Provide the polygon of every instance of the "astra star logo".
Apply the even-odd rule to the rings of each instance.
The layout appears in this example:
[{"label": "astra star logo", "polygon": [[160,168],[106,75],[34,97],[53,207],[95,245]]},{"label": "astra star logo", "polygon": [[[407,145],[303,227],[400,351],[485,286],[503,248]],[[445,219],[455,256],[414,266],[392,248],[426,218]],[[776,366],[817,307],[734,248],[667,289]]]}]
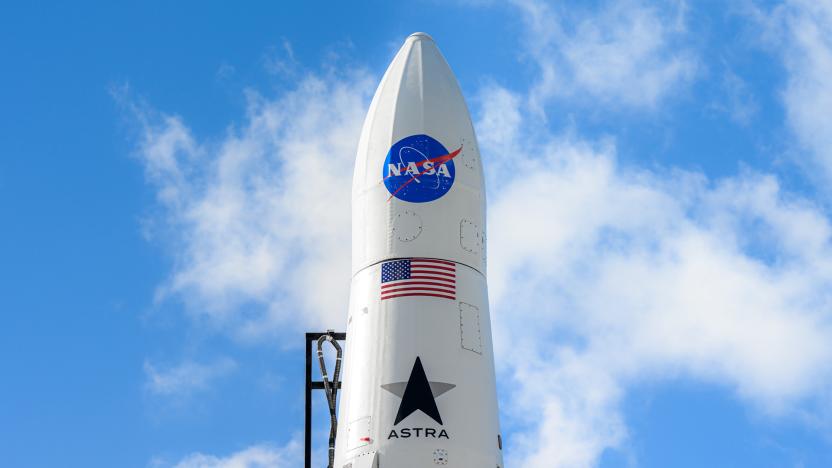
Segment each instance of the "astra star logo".
[{"label": "astra star logo", "polygon": [[385,384],[380,387],[402,399],[393,425],[397,425],[417,410],[421,411],[439,424],[443,424],[442,419],[434,399],[455,388],[454,384],[429,381],[419,357],[417,357],[414,364],[408,381]]},{"label": "astra star logo", "polygon": [[445,195],[453,185],[455,178],[455,168],[453,160],[462,150],[462,146],[450,153],[443,145],[428,135],[420,134],[406,137],[395,143],[390,149],[385,159],[382,174],[383,181],[390,194],[388,201],[395,197],[401,200],[416,203],[420,203],[433,201]]}]

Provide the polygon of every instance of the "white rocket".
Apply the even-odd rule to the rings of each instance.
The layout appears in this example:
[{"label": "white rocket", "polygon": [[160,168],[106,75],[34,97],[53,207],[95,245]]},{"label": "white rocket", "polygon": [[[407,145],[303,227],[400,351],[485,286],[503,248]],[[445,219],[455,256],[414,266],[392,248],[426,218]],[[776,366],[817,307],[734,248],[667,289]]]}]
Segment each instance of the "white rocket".
[{"label": "white rocket", "polygon": [[470,116],[456,79],[431,37],[422,32],[409,36],[384,75],[369,108],[358,147],[352,194],[352,279],[347,331],[348,343],[345,359],[334,467],[341,468],[424,468],[437,465],[462,468],[503,467],[486,278],[485,195],[482,165]]}]

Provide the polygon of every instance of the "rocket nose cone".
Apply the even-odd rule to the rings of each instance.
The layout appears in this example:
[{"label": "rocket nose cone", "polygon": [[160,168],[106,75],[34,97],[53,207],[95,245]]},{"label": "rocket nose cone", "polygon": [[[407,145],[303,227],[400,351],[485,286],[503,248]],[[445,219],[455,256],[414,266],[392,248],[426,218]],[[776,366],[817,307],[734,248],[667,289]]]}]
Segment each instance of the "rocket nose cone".
[{"label": "rocket nose cone", "polygon": [[[385,73],[373,99],[365,123],[357,159],[359,182],[364,182],[364,164],[370,164],[367,183],[375,183],[374,177],[379,162],[374,159],[384,157],[393,142],[407,136],[417,134],[427,134],[456,149],[459,145],[457,141],[460,137],[466,137],[470,141],[473,137],[469,114],[456,79],[433,39],[426,33],[416,32],[408,36]],[[448,142],[437,137],[447,134]]]},{"label": "rocket nose cone", "polygon": [[485,252],[483,242],[485,199],[482,169],[471,118],[456,77],[434,41],[426,33],[415,33],[407,38],[385,73],[370,106],[359,143],[353,185],[353,265],[355,271],[387,258],[422,257],[457,261],[484,272]]},{"label": "rocket nose cone", "polygon": [[424,40],[433,41],[433,38],[428,34],[424,32],[414,32],[408,36],[407,40]]},{"label": "rocket nose cone", "polygon": [[467,165],[453,184],[465,185],[474,190],[482,191],[482,175],[473,128],[467,106],[455,76],[433,39],[425,33],[417,32],[407,37],[382,79],[369,110],[362,133],[357,157],[354,190],[361,192],[381,182],[379,176],[385,157],[393,144],[408,136],[427,135],[442,144],[449,155],[461,148],[457,164],[464,160]]}]

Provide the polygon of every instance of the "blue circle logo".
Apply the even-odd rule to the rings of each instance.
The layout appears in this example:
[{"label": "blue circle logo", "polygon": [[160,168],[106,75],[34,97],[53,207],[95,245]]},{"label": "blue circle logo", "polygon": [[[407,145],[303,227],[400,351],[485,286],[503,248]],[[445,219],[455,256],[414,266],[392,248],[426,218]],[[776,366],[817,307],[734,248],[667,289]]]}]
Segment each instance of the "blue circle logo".
[{"label": "blue circle logo", "polygon": [[420,134],[406,137],[395,143],[390,149],[386,157],[382,171],[383,182],[390,193],[389,201],[394,197],[404,201],[415,203],[431,202],[444,196],[451,188],[455,179],[455,169],[453,159],[462,151],[462,146],[451,153],[438,141],[427,135]]}]

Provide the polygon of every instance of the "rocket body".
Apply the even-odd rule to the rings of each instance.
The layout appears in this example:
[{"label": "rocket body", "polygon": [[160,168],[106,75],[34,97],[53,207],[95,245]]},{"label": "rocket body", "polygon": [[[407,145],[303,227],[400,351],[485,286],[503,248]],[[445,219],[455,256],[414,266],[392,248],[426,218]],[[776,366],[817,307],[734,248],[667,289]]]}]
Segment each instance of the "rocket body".
[{"label": "rocket body", "polygon": [[462,468],[503,467],[486,278],[485,196],[482,166],[471,120],[457,81],[432,39],[422,32],[409,36],[385,73],[370,106],[359,141],[352,193],[352,278],[347,331],[348,338],[341,395],[335,465],[339,468],[423,468],[436,465]]}]

